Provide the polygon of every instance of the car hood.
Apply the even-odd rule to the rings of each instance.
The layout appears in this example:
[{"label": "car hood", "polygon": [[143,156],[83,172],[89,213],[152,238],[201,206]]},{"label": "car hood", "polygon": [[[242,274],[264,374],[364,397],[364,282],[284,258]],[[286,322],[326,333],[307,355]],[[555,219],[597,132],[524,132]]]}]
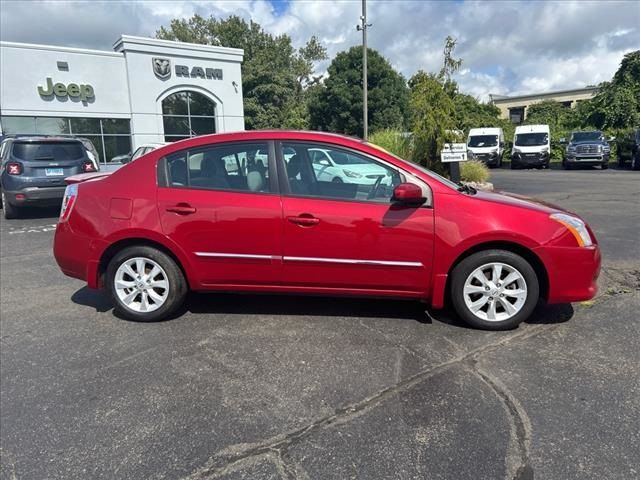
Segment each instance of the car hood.
[{"label": "car hood", "polygon": [[520,195],[507,192],[491,192],[479,191],[472,197],[478,200],[527,209],[549,214],[559,212],[575,214],[549,202]]}]

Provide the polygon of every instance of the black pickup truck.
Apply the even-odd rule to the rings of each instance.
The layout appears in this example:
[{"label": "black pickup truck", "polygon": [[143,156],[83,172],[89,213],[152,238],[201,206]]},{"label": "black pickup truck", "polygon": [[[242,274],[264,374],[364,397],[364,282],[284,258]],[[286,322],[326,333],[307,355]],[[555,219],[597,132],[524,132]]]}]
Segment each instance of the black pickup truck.
[{"label": "black pickup truck", "polygon": [[640,170],[640,127],[632,130],[623,136],[619,137],[616,142],[618,162],[622,168],[629,161],[633,170]]},{"label": "black pickup truck", "polygon": [[568,144],[564,138],[560,140],[560,144],[567,144],[563,156],[562,165],[564,169],[569,169],[575,166],[600,166],[603,170],[608,168],[609,164],[610,151],[610,147],[604,136],[603,132],[599,131],[576,131],[571,134]]}]

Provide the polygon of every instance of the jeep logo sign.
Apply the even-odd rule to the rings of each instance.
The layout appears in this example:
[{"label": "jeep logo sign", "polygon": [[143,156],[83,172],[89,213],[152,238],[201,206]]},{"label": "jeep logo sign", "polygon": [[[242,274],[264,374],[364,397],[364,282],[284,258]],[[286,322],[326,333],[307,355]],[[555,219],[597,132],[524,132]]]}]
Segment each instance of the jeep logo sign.
[{"label": "jeep logo sign", "polygon": [[38,85],[37,89],[39,94],[44,97],[49,97],[53,95],[60,98],[68,97],[72,99],[79,99],[85,103],[95,98],[94,88],[89,84],[78,84],[72,83],[65,85],[62,83],[53,83],[52,78],[46,77],[46,87]]}]

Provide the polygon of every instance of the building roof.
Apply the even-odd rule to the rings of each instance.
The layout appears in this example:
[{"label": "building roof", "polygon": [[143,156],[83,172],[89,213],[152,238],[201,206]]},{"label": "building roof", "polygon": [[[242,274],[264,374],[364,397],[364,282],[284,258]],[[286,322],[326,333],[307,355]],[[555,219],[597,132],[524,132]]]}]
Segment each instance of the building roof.
[{"label": "building roof", "polygon": [[569,95],[581,95],[579,94],[588,95],[595,95],[598,90],[598,86],[589,86],[582,88],[544,92],[521,95],[509,96],[490,94],[491,102],[494,103],[498,103],[502,102],[509,103],[515,100],[523,100],[534,99],[542,97],[553,97]]}]

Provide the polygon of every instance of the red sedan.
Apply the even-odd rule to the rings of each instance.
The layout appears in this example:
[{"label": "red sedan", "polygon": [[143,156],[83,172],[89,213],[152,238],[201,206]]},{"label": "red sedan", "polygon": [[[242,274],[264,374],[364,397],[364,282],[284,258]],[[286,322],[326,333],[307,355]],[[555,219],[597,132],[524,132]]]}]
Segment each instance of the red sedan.
[{"label": "red sedan", "polygon": [[404,161],[373,145],[352,138],[315,132],[256,131],[196,137],[158,148],[110,175],[92,174],[77,177],[68,187],[55,237],[54,254],[64,274],[87,281],[90,288],[106,288],[118,313],[131,320],[150,321],[166,318],[183,303],[187,291],[234,291],[415,298],[441,309],[448,298],[459,315],[472,326],[493,330],[513,328],[529,317],[540,297],[550,303],[590,300],[596,293],[601,257],[594,234],[580,217],[559,208],[513,195],[482,192],[453,183],[417,165]]}]

